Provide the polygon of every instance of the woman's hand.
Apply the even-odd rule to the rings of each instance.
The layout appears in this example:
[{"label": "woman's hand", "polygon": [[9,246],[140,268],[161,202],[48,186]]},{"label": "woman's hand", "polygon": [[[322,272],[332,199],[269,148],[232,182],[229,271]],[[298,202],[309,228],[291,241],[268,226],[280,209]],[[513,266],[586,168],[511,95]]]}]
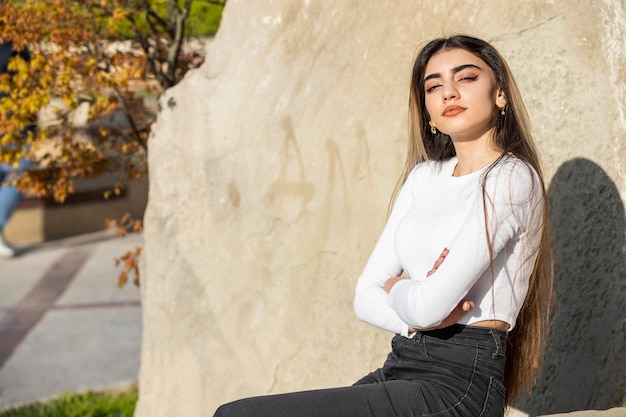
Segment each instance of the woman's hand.
[{"label": "woman's hand", "polygon": [[385,281],[384,286],[384,288],[385,292],[389,293],[392,287],[399,281],[403,279],[407,279],[408,278],[404,277],[398,276],[400,277],[394,277],[389,279]]},{"label": "woman's hand", "polygon": [[448,248],[444,248],[441,254],[437,260],[436,260],[434,265],[432,269],[427,273],[427,277],[429,277],[435,272],[436,272],[439,267],[444,261],[449,252]]},{"label": "woman's hand", "polygon": [[[462,300],[457,306],[439,325],[426,329],[420,329],[423,331],[427,331],[439,329],[444,328],[450,326],[454,324],[462,318],[467,312],[471,311],[474,307],[474,303],[472,301]],[[410,327],[408,332],[411,333],[417,331],[417,329]]]},{"label": "woman's hand", "polygon": [[[435,272],[436,272],[439,267],[444,261],[449,252],[448,248],[444,248],[441,254],[437,260],[436,260],[434,265],[432,269],[427,273],[427,277],[429,277]],[[394,277],[385,281],[384,288],[385,292],[389,293],[392,287],[399,281],[407,278],[403,277]]]}]

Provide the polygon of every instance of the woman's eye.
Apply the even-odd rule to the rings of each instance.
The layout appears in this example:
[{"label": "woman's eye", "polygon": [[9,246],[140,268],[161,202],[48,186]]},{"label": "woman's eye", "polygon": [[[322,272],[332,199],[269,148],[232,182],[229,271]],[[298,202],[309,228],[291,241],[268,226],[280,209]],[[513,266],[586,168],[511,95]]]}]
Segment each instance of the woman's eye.
[{"label": "woman's eye", "polygon": [[469,81],[473,81],[477,79],[479,77],[476,75],[472,75],[474,76],[465,76],[460,78],[459,81],[465,81],[465,82]]},{"label": "woman's eye", "polygon": [[438,86],[439,88],[439,85],[430,85],[432,86],[427,86],[425,90],[427,92],[425,93],[430,93],[434,91]]}]

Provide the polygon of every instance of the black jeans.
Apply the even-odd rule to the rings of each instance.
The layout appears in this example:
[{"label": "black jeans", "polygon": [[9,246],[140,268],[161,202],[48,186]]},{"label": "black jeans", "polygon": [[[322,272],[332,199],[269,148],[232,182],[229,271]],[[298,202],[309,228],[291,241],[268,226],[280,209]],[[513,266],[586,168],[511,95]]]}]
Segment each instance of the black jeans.
[{"label": "black jeans", "polygon": [[397,335],[392,339],[392,348],[382,368],[371,373],[349,387],[317,390],[248,398],[223,405],[216,411],[214,417],[374,417],[426,416],[499,417],[504,415],[505,390],[503,380],[505,360],[506,332],[492,329],[455,324],[444,329],[418,333],[410,339]]}]

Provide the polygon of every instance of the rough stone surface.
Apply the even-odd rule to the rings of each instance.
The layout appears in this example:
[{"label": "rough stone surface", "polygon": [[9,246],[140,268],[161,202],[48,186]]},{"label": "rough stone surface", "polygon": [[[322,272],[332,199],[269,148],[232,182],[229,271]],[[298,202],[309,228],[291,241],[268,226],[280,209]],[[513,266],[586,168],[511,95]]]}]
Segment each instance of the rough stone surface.
[{"label": "rough stone surface", "polygon": [[164,95],[150,146],[150,197],[146,214],[142,298],[145,317],[138,417],[210,415],[220,403],[246,396],[348,384],[381,364],[388,350],[389,335],[356,321],[352,309],[353,287],[383,225],[391,192],[403,161],[407,129],[407,108],[410,70],[416,48],[428,39],[457,32],[469,33],[492,42],[508,59],[528,106],[549,181],[559,271],[556,287],[562,302],[543,378],[532,398],[521,400],[518,411],[533,415],[622,406],[626,389],[626,318],[624,244],[624,199],[626,195],[626,25],[624,0],[493,2],[489,0],[377,2],[302,0],[228,1],[219,33],[208,49],[205,64]]},{"label": "rough stone surface", "polygon": [[606,410],[594,410],[578,411],[569,413],[553,414],[545,417],[626,417],[626,408],[619,407],[617,408],[613,408]]}]

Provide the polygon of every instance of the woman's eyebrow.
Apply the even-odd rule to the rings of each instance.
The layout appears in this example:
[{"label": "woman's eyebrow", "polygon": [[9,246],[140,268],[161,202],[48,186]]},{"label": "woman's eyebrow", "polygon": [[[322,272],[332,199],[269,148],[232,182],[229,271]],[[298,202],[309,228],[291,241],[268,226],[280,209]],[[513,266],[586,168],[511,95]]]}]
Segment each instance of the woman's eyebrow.
[{"label": "woman's eyebrow", "polygon": [[[465,64],[452,68],[451,73],[455,74],[465,69],[470,68],[474,68],[479,70],[483,70],[479,66],[472,64]],[[424,78],[424,82],[425,82],[430,79],[437,78],[441,78],[441,74],[439,73],[434,73],[429,75]]]}]

